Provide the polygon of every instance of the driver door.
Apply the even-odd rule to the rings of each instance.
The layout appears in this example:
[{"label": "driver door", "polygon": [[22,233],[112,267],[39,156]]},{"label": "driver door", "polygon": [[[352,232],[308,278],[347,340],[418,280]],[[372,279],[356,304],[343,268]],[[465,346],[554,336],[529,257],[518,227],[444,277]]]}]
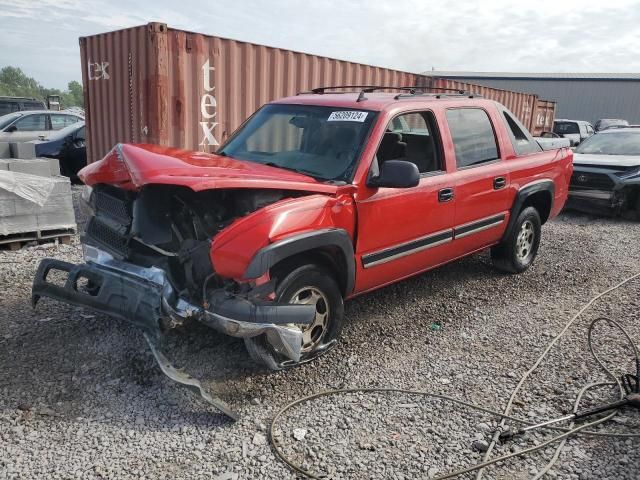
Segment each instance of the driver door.
[{"label": "driver door", "polygon": [[16,127],[16,130],[5,135],[5,139],[2,141],[17,142],[25,142],[38,139],[42,135],[46,135],[48,132],[48,114],[29,114],[31,115],[26,115],[15,122],[11,125]]},{"label": "driver door", "polygon": [[421,177],[418,186],[411,188],[369,188],[356,194],[356,204],[358,212],[358,233],[356,247],[357,270],[356,292],[367,291],[415,274],[445,262],[449,257],[448,252],[453,236],[453,227],[455,204],[450,176],[447,172],[435,117],[431,111],[403,113],[391,121],[381,141],[372,166],[373,175],[384,161],[395,159],[409,161],[417,164]]}]

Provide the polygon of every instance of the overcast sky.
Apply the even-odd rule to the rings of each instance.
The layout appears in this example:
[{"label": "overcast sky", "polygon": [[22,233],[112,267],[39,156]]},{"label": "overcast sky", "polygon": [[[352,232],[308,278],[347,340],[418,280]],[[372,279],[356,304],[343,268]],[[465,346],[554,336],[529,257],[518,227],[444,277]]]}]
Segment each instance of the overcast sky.
[{"label": "overcast sky", "polygon": [[0,67],[8,65],[18,66],[46,87],[65,88],[68,80],[81,80],[78,37],[156,21],[165,22],[171,27],[414,72],[435,69],[450,70],[537,72],[640,72],[640,1],[618,0],[612,3],[601,0],[533,0],[522,2],[511,0],[457,1],[393,0],[352,1],[346,0],[307,1],[209,0],[117,0],[109,2],[94,0],[0,0]]}]

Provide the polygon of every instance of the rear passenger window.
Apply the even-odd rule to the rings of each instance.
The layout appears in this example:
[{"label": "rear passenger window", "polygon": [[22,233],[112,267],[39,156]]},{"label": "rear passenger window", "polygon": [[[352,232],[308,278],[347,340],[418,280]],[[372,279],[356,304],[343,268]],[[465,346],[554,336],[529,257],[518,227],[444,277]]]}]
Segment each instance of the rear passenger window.
[{"label": "rear passenger window", "polygon": [[71,115],[66,115],[64,121],[64,127],[72,125],[76,123],[81,120],[79,118]]},{"label": "rear passenger window", "polygon": [[520,122],[507,112],[503,111],[508,131],[514,150],[517,155],[524,155],[540,151],[542,150],[537,143],[520,123]]},{"label": "rear passenger window", "polygon": [[67,117],[68,116],[64,115],[51,114],[50,117],[52,130],[59,130],[65,127],[66,126],[65,121]]},{"label": "rear passenger window", "polygon": [[444,170],[442,160],[439,137],[435,125],[435,119],[432,112],[413,112],[400,115],[391,120],[383,137],[376,156],[379,166],[385,161],[395,159],[408,161],[416,164],[420,173],[426,173]]},{"label": "rear passenger window", "polygon": [[448,123],[455,149],[457,168],[463,168],[478,165],[498,158],[498,150],[495,135],[488,115],[484,110],[475,108],[448,109],[446,113]]}]

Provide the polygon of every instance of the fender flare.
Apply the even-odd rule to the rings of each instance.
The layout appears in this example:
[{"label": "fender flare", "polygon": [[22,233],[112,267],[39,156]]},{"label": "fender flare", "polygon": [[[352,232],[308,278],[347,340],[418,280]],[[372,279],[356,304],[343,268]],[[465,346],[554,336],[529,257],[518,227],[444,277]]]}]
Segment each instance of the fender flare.
[{"label": "fender flare", "polygon": [[514,227],[514,225],[518,215],[527,199],[532,195],[542,191],[546,191],[550,194],[551,204],[551,211],[553,208],[555,190],[555,185],[553,181],[554,180],[546,179],[527,184],[519,189],[510,211],[510,217],[507,227],[503,236],[503,240],[509,237]]},{"label": "fender flare", "polygon": [[355,258],[353,244],[345,229],[330,228],[307,232],[291,236],[264,247],[257,252],[245,270],[244,278],[255,279],[265,274],[272,266],[285,259],[300,253],[327,246],[336,247],[343,253],[346,267],[345,297],[352,293],[355,283]]}]

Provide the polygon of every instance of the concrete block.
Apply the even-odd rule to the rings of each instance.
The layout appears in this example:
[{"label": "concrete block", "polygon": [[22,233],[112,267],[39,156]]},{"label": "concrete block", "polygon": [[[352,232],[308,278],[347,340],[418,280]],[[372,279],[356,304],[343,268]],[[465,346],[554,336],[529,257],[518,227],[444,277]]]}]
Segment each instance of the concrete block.
[{"label": "concrete block", "polygon": [[75,228],[76,226],[75,218],[72,205],[70,209],[64,209],[54,212],[42,212],[37,215],[37,224],[39,230],[47,230],[65,228]]},{"label": "concrete block", "polygon": [[52,177],[59,176],[61,175],[60,167],[60,163],[58,159],[54,158],[40,157],[36,157],[35,160],[45,161],[48,162],[50,169],[50,173]]},{"label": "concrete block", "polygon": [[0,235],[6,235],[20,233],[34,232],[38,230],[38,221],[37,216],[32,214],[33,215],[16,215],[3,218],[0,222]]},{"label": "concrete block", "polygon": [[61,174],[59,160],[54,158],[37,158],[41,160],[45,160],[49,162],[51,177],[58,176]]},{"label": "concrete block", "polygon": [[52,176],[51,179],[54,183],[53,190],[52,188],[51,195],[67,195],[71,196],[71,183],[69,178],[61,175],[56,176]]},{"label": "concrete block", "polygon": [[23,173],[45,177],[51,177],[51,168],[49,162],[45,159],[15,159],[9,163],[9,171]]},{"label": "concrete block", "polygon": [[11,158],[11,152],[10,143],[6,142],[0,142],[0,158],[5,159]]},{"label": "concrete block", "polygon": [[33,159],[36,157],[35,148],[35,144],[31,143],[21,142],[10,142],[11,157],[18,159]]}]

